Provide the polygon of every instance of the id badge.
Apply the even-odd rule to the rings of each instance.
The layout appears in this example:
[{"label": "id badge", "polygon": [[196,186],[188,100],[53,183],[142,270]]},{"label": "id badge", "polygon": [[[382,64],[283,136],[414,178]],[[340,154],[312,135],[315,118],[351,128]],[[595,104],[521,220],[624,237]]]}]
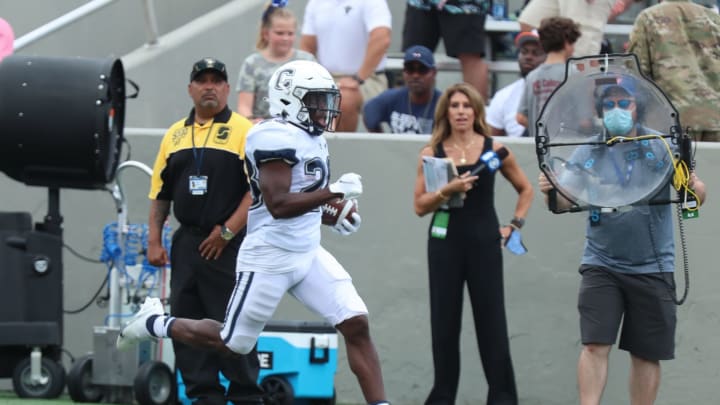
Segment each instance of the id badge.
[{"label": "id badge", "polygon": [[189,176],[189,190],[192,195],[203,195],[207,193],[208,176]]},{"label": "id badge", "polygon": [[449,219],[449,212],[445,211],[437,211],[434,217],[431,228],[431,236],[435,238],[441,239],[445,239],[447,235],[447,231]]}]

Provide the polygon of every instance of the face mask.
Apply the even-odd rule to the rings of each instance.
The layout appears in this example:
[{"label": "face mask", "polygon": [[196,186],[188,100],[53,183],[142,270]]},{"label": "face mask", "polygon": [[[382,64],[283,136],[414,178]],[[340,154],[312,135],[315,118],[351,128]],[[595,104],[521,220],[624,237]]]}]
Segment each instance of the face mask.
[{"label": "face mask", "polygon": [[619,108],[615,108],[603,113],[603,121],[605,126],[610,134],[617,136],[625,135],[631,131],[634,124],[631,111]]}]

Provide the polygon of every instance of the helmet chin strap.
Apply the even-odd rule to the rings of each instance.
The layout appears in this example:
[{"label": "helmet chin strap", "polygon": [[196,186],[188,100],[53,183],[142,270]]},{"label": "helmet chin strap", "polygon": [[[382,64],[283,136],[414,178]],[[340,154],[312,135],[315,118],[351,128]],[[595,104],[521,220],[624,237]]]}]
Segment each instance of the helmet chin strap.
[{"label": "helmet chin strap", "polygon": [[321,127],[316,126],[313,122],[308,119],[301,124],[288,120],[285,121],[303,130],[310,135],[315,136],[323,135],[324,131]]}]

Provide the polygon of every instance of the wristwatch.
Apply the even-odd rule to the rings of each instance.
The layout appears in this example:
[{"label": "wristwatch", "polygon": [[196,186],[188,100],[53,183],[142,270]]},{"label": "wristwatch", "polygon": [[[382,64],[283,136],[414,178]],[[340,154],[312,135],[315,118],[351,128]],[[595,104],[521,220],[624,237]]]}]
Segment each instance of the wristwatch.
[{"label": "wristwatch", "polygon": [[226,225],[222,225],[221,228],[221,238],[227,241],[229,241],[233,239],[235,235],[233,231],[229,229]]},{"label": "wristwatch", "polygon": [[357,74],[355,74],[351,76],[359,85],[363,85],[365,81],[366,80],[361,79]]},{"label": "wristwatch", "polygon": [[512,225],[518,229],[522,228],[523,227],[525,223],[525,219],[524,218],[514,217],[513,218],[510,222]]}]

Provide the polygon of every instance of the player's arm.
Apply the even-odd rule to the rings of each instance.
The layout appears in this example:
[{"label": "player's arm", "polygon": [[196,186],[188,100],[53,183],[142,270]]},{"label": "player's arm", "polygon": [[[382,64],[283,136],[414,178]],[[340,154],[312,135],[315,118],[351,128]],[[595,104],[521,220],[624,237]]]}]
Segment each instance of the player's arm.
[{"label": "player's arm", "polygon": [[269,211],[274,218],[292,218],[303,214],[316,208],[322,204],[335,198],[343,197],[342,193],[332,193],[328,188],[324,188],[311,192],[290,192],[292,177],[292,167],[282,159],[274,159],[262,163],[259,167],[259,186],[265,203]]}]

